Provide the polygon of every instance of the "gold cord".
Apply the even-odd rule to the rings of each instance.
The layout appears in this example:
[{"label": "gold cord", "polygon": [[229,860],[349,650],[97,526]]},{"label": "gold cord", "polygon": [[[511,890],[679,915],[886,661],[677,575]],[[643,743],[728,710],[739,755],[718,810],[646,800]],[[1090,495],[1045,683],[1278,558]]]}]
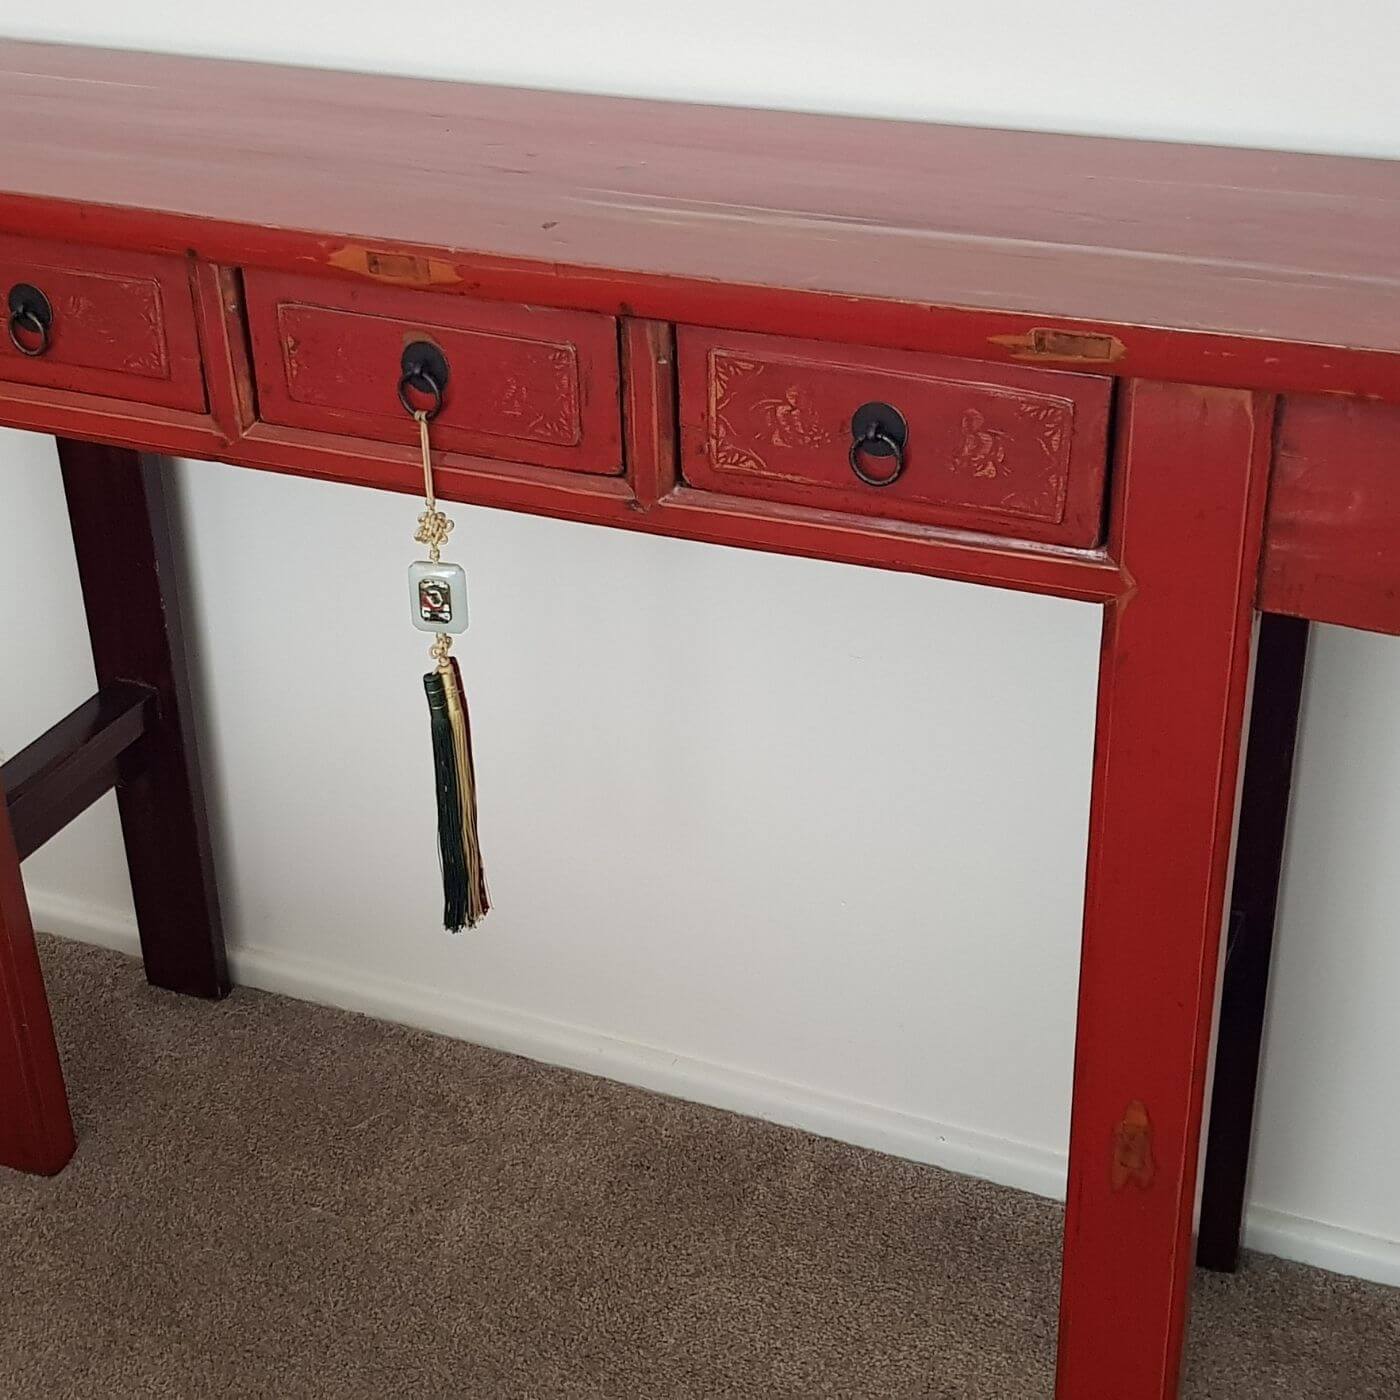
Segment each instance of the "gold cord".
[{"label": "gold cord", "polygon": [[421,451],[424,476],[424,494],[427,507],[431,510],[436,506],[434,491],[429,439],[429,416],[426,410],[416,410],[414,416],[419,426]]}]

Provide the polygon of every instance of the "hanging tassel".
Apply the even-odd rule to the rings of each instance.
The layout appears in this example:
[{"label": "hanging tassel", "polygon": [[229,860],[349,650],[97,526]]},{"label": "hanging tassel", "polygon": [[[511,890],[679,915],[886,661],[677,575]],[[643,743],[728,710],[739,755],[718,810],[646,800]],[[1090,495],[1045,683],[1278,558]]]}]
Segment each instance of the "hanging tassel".
[{"label": "hanging tassel", "polygon": [[460,932],[468,921],[468,860],[463,828],[463,804],[459,776],[459,765],[448,696],[450,673],[434,670],[423,677],[429,705],[436,785],[439,846],[444,898],[443,926],[453,932]]},{"label": "hanging tassel", "polygon": [[410,594],[414,625],[436,635],[429,652],[437,665],[423,678],[430,716],[437,802],[439,851],[444,893],[444,925],[451,933],[475,927],[490,909],[478,832],[476,787],[468,711],[459,666],[450,653],[452,634],[464,631],[467,624],[465,574],[459,565],[441,563],[441,549],[454,525],[437,507],[433,487],[426,413],[419,412],[426,503],[415,539],[429,547],[429,560],[416,562],[410,569]]}]

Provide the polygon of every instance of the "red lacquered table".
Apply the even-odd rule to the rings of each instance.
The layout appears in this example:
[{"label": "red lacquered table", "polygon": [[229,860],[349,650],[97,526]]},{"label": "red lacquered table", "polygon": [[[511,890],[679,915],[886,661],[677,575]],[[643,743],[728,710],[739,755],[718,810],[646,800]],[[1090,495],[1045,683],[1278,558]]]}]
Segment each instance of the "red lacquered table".
[{"label": "red lacquered table", "polygon": [[[172,454],[414,492],[422,480],[397,388],[406,351],[427,345],[451,367],[437,433],[442,496],[499,508],[1093,600],[1104,608],[1056,1391],[1061,1400],[1162,1400],[1175,1395],[1192,1265],[1202,1121],[1256,613],[1268,613],[1272,728],[1254,756],[1240,849],[1256,923],[1270,920],[1301,623],[1307,617],[1400,633],[1400,164],[716,109],[10,43],[0,48],[0,290],[10,335],[0,338],[0,423],[57,434],[101,689],[4,768],[0,829],[0,1162],[37,1172],[59,1171],[74,1143],[18,862],[103,791],[117,786],[149,977],[160,985],[217,997],[227,986],[157,474],[139,454]],[[1257,1048],[1242,1014],[1241,1044],[1221,1059],[1234,1093],[1217,1213],[1231,1235]],[[1267,958],[1254,945],[1237,999],[1257,1005]]]}]

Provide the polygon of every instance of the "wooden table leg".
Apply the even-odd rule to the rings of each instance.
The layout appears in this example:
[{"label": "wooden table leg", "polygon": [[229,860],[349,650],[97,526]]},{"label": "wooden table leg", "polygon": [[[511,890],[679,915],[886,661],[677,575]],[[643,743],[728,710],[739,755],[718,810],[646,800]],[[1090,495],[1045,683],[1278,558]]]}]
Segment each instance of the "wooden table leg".
[{"label": "wooden table leg", "polygon": [[0,1166],[44,1174],[57,1173],[73,1155],[75,1142],[62,1073],[4,791],[0,788]]},{"label": "wooden table leg", "polygon": [[210,998],[224,997],[229,985],[207,820],[195,744],[189,679],[184,654],[176,582],[175,548],[169,527],[158,463],[129,450],[59,438],[59,454],[99,687],[124,680],[152,687],[157,693],[157,723],[132,753],[117,794],[147,978],[153,985]]},{"label": "wooden table leg", "polygon": [[1110,546],[1135,581],[1132,592],[1108,608],[1102,653],[1080,992],[1060,1320],[1057,1400],[1172,1400],[1176,1396],[1194,1255],[1193,1224],[1202,1113],[1250,653],[1252,612],[1270,448],[1271,402],[1244,392],[1138,381],[1125,386]]},{"label": "wooden table leg", "polygon": [[1261,617],[1255,662],[1255,679],[1241,796],[1229,922],[1229,943],[1223,979],[1208,1141],[1204,1171],[1197,1262],[1204,1267],[1230,1272],[1237,1268],[1279,888],[1310,624],[1304,619],[1266,613]]}]

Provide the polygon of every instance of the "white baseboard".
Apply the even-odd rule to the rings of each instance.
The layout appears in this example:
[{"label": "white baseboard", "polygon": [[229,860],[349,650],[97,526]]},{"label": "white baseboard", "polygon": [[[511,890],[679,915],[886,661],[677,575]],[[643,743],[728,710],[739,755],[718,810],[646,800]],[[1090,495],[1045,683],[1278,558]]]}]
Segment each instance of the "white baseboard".
[{"label": "white baseboard", "polygon": [[1247,1248],[1339,1273],[1400,1287],[1400,1242],[1386,1237],[1358,1232],[1257,1204],[1248,1206],[1243,1240]]},{"label": "white baseboard", "polygon": [[678,1055],[673,1051],[436,988],[360,975],[351,970],[265,947],[245,947],[229,950],[236,982],[379,1017],[674,1096],[749,1115],[1060,1199],[1065,1191],[1065,1167],[1059,1154],[1029,1145],[950,1126],[727,1065]]},{"label": "white baseboard", "polygon": [[136,922],[130,913],[27,887],[26,892],[34,925],[45,932],[140,957],[140,946]]},{"label": "white baseboard", "polygon": [[[351,969],[264,945],[230,946],[231,976],[239,984],[378,1017],[770,1121],[1056,1199],[1065,1197],[1065,1155],[1009,1138],[993,1136],[731,1066],[678,1055],[674,1052],[432,987],[360,975]],[[1400,1286],[1400,1242],[1348,1230],[1265,1206],[1249,1207],[1244,1240],[1249,1248],[1341,1273]],[[134,955],[140,953],[136,926],[131,916],[40,891],[29,892],[35,924],[55,934]]]},{"label": "white baseboard", "polygon": [[[374,1016],[789,1126],[1061,1200],[1065,1191],[1065,1159],[1060,1153],[1007,1138],[993,1136],[774,1078],[735,1066],[706,1061],[434,987],[359,974],[355,970],[264,945],[230,945],[230,971],[235,983]],[[31,889],[29,896],[35,924],[55,934],[134,955],[140,954],[137,930],[132,917]]]}]

